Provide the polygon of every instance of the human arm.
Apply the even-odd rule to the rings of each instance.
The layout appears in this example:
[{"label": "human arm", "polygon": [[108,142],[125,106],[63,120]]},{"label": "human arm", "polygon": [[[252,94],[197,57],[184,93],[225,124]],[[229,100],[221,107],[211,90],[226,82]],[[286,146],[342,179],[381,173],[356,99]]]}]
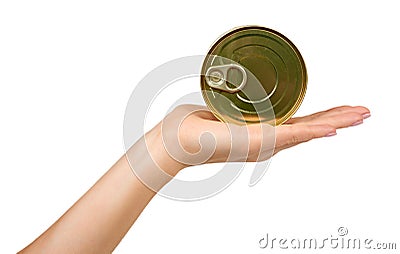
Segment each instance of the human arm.
[{"label": "human arm", "polygon": [[[46,231],[20,253],[108,253],[112,252],[156,193],[157,190],[149,189],[134,173],[135,168],[148,172],[160,168],[172,177],[189,164],[178,160],[169,153],[164,146],[162,126],[166,127],[168,124],[159,123],[150,131],[130,148],[90,190],[86,193],[58,220]],[[309,116],[291,119],[284,125],[274,128],[276,139],[271,155],[290,147],[312,139],[334,135],[337,129],[359,124],[365,118],[369,116],[369,110],[363,107],[353,107],[345,106],[317,113]],[[178,130],[168,130],[176,132],[184,149],[190,152],[195,152],[200,149],[199,136],[206,131],[214,135],[216,143],[215,150],[212,154],[204,163],[208,163],[226,161],[232,151],[229,143],[232,138],[227,131],[226,125],[220,122],[206,109],[191,105],[187,105],[177,109],[167,116],[164,122],[174,123],[178,119],[187,116]],[[239,131],[244,130],[248,133],[248,146],[247,157],[241,159],[249,161],[254,161],[266,159],[260,153],[263,141],[262,136],[267,135],[268,128],[262,130],[258,124],[249,126],[237,127]],[[169,180],[159,179],[157,175],[149,174],[150,178],[158,183],[157,187],[161,188]],[[191,112],[196,109],[194,113],[187,115]]]}]

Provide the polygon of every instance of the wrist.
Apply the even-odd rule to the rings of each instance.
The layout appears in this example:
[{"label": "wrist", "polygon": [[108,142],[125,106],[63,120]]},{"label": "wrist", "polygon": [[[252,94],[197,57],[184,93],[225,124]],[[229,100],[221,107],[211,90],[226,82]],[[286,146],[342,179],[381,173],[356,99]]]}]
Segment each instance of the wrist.
[{"label": "wrist", "polygon": [[161,129],[161,125],[158,124],[144,136],[147,150],[151,157],[153,162],[163,171],[173,177],[181,170],[188,166],[180,162],[176,159],[172,157],[165,146],[162,135]]},{"label": "wrist", "polygon": [[174,177],[178,174],[180,170],[186,167],[186,165],[179,162],[170,156],[163,143],[160,125],[157,125],[136,142],[126,153],[126,156],[131,168],[140,181],[152,190],[157,192],[160,189]]}]

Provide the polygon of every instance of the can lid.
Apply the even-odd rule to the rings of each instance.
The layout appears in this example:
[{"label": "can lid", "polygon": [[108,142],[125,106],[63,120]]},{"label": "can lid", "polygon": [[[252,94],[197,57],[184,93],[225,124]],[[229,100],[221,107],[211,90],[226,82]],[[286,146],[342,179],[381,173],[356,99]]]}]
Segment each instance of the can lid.
[{"label": "can lid", "polygon": [[[202,65],[201,87],[206,103],[213,113],[222,121],[240,124],[261,122],[278,125],[283,123],[293,115],[300,105],[304,97],[307,83],[307,74],[304,61],[300,53],[293,43],[280,33],[268,28],[256,26],[246,26],[237,28],[220,37],[212,46]],[[221,102],[221,95],[227,98],[231,103]]]}]

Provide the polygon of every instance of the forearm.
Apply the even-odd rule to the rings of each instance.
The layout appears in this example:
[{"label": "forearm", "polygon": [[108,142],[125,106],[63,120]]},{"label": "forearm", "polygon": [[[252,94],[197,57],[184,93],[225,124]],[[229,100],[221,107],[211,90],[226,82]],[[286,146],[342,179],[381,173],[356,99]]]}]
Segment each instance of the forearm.
[{"label": "forearm", "polygon": [[[110,253],[118,244],[155,194],[155,191],[150,189],[142,183],[134,173],[131,167],[137,167],[144,172],[150,172],[148,177],[158,178],[151,175],[157,165],[151,159],[142,139],[137,142],[127,153],[129,158],[125,155],[121,157],[111,169],[54,224],[29,246],[24,249],[21,253]],[[153,130],[147,134],[149,147],[159,159],[159,164],[168,169],[170,174],[175,175],[181,168],[164,158],[166,154],[161,155],[157,130]],[[168,182],[163,179],[152,179],[158,182],[160,188]]]}]

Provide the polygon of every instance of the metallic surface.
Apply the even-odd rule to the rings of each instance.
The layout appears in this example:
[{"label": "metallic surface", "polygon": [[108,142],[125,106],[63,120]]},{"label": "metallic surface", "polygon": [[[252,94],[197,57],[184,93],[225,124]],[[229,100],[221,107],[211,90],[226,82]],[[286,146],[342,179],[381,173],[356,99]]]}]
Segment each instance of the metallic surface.
[{"label": "metallic surface", "polygon": [[[225,122],[240,124],[263,122],[275,125],[280,125],[290,118],[300,106],[305,94],[307,82],[307,74],[304,61],[299,51],[291,41],[281,34],[268,28],[255,26],[237,28],[225,34],[213,44],[202,65],[201,87],[206,104],[217,118]],[[216,94],[221,95],[227,98],[231,103],[221,103]]]}]

